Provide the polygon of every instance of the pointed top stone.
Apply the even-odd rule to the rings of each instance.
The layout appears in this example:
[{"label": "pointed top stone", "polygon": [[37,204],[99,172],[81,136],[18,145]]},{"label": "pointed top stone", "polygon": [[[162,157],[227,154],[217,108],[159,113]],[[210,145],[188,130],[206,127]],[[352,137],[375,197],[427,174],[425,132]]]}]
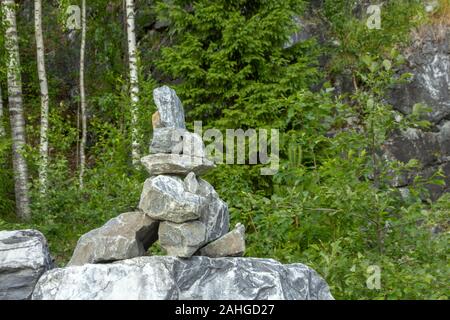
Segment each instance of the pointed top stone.
[{"label": "pointed top stone", "polygon": [[183,106],[175,91],[167,86],[162,86],[154,89],[153,94],[154,101],[157,107],[159,114],[161,127],[172,128],[180,128],[185,129],[185,118]]}]

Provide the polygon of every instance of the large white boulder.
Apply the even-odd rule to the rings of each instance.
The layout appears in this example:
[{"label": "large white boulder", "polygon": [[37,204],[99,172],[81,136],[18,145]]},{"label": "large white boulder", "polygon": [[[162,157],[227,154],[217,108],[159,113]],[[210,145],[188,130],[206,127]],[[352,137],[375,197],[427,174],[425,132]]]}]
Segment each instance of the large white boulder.
[{"label": "large white boulder", "polygon": [[33,300],[81,300],[148,299],[191,299],[207,300],[211,299],[238,300],[262,300],[271,299],[304,300],[333,299],[327,284],[314,270],[302,264],[283,265],[275,260],[251,258],[221,258],[213,259],[205,257],[193,257],[189,259],[181,259],[173,257],[152,256],[135,258],[110,264],[91,264],[51,270],[43,275],[39,281],[33,294]]}]

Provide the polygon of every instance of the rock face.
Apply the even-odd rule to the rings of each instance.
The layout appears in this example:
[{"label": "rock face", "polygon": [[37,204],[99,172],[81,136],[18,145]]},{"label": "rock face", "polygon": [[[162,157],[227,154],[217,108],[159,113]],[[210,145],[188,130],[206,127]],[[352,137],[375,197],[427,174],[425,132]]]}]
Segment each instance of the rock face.
[{"label": "rock face", "polygon": [[222,237],[210,243],[204,247],[200,251],[200,255],[209,257],[214,258],[218,257],[237,256],[242,256],[245,251],[245,227],[241,224],[237,224],[235,229],[228,233]]},{"label": "rock face", "polygon": [[414,76],[409,83],[396,86],[390,95],[389,101],[396,110],[406,115],[413,112],[414,105],[420,103],[425,105],[432,110],[424,116],[431,122],[432,128],[428,132],[417,129],[409,129],[404,132],[394,134],[386,144],[385,150],[388,157],[407,163],[411,158],[421,161],[422,169],[408,176],[397,177],[393,184],[401,188],[406,187],[411,184],[415,174],[427,179],[440,169],[444,172],[446,186],[432,185],[426,186],[429,191],[431,200],[436,200],[444,193],[450,191],[450,84],[450,28],[430,26],[424,26],[419,36],[405,54],[407,62],[400,73],[409,72]]},{"label": "rock face", "polygon": [[407,162],[411,159],[418,159],[423,166],[428,166],[437,162],[442,154],[440,149],[446,147],[440,145],[439,134],[431,132],[425,132],[419,129],[409,128],[406,130],[395,134],[386,144],[386,154],[394,158],[403,162]]},{"label": "rock face", "polygon": [[164,174],[173,175],[186,175],[190,172],[194,172],[197,176],[205,173],[211,169],[215,168],[215,164],[206,158],[195,157],[187,155],[171,154],[161,154],[154,154],[146,156],[141,159],[141,162],[150,175],[160,175]]},{"label": "rock face", "polygon": [[180,259],[172,257],[141,257],[108,264],[86,265],[52,270],[43,275],[39,281],[33,294],[33,300],[76,300],[153,299],[190,299],[258,300],[271,299],[304,300],[328,300],[333,298],[326,283],[315,271],[304,265],[300,264],[283,265],[271,259],[241,258],[224,258],[212,259],[205,257],[193,257],[189,259]]},{"label": "rock face", "polygon": [[419,129],[409,128],[404,131],[395,133],[391,138],[387,140],[384,146],[384,154],[387,158],[401,161],[406,163],[411,159],[416,159],[420,162],[421,168],[418,172],[413,172],[395,177],[392,183],[394,187],[405,187],[413,183],[415,176],[419,175],[424,178],[429,178],[437,171],[441,169],[445,176],[444,180],[446,185],[442,186],[434,185],[426,185],[432,200],[436,200],[445,192],[450,192],[450,122],[445,122],[438,132],[427,132]]},{"label": "rock face", "polygon": [[36,283],[42,274],[53,267],[53,263],[50,255],[45,237],[39,231],[33,230],[21,230],[17,231],[0,231],[0,300],[16,300],[29,299],[32,293]]},{"label": "rock face", "polygon": [[174,176],[167,176],[162,175],[150,178],[145,181],[144,186],[139,205],[139,209],[154,219],[181,223],[200,218],[203,208],[206,204],[206,198],[200,196],[187,191],[181,178]]},{"label": "rock face", "polygon": [[423,29],[421,34],[406,53],[407,63],[402,72],[409,72],[413,74],[413,78],[408,84],[399,86],[391,93],[391,104],[398,110],[405,114],[411,113],[415,103],[424,103],[432,109],[427,116],[430,121],[434,123],[438,123],[445,119],[449,120],[450,111],[450,28],[430,26]]},{"label": "rock face", "polygon": [[[398,76],[405,73],[412,73],[412,79],[406,83],[399,84],[393,87],[387,95],[386,100],[401,116],[413,113],[415,104],[422,104],[432,109],[423,116],[431,122],[431,128],[428,132],[412,129],[407,132],[392,135],[384,148],[387,152],[386,156],[391,159],[407,162],[412,159],[419,159],[422,163],[422,168],[408,177],[396,177],[392,184],[403,189],[411,185],[414,176],[418,175],[426,179],[432,176],[440,169],[444,172],[446,186],[427,185],[432,201],[438,199],[442,194],[450,191],[450,144],[448,140],[444,143],[436,140],[450,135],[444,130],[450,126],[450,29],[447,23],[439,24],[423,25],[412,38],[412,44],[401,53],[405,58],[405,62],[398,72]],[[291,36],[286,48],[310,38],[316,38],[320,42],[324,42],[334,46],[341,46],[345,44],[334,41],[327,26],[316,13],[323,9],[324,2],[320,0],[310,1],[303,16],[294,18],[294,22],[300,27],[299,31]],[[339,75],[335,75],[331,80],[336,90],[336,94],[348,93],[354,91],[351,72],[343,70]],[[366,9],[374,2],[369,0],[359,0],[351,4],[354,16],[363,19],[367,19]],[[424,2],[425,9],[430,12],[438,5],[438,1],[433,1]],[[319,60],[321,65],[325,66],[328,60],[326,56]]]},{"label": "rock face", "polygon": [[159,222],[140,212],[124,213],[113,219],[109,220],[106,224],[83,235],[79,240],[73,255],[68,265],[82,265],[88,263],[99,263],[120,260],[142,256],[157,239],[158,228]]},{"label": "rock face", "polygon": [[420,163],[421,168],[416,172],[396,176],[392,183],[393,186],[401,188],[406,187],[413,184],[414,178],[418,175],[426,179],[430,178],[439,170],[443,171],[445,185],[426,185],[432,200],[436,200],[444,193],[450,191],[450,121],[446,121],[441,125],[436,125],[437,131],[426,131],[414,128],[409,128],[403,131],[397,132],[388,139],[383,147],[384,154],[388,159],[401,161],[405,163],[412,159],[417,159]]},{"label": "rock face", "polygon": [[172,128],[180,128],[185,129],[185,119],[184,110],[181,102],[174,90],[166,86],[163,86],[158,88],[154,89],[153,93],[154,101],[158,109],[160,120],[159,118],[159,122],[161,127]]}]

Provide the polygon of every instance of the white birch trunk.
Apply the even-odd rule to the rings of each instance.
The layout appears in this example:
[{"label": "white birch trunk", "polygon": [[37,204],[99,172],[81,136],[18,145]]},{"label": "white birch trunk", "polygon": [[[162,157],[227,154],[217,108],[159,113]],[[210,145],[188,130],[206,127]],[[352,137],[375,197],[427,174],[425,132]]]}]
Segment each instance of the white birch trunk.
[{"label": "white birch trunk", "polygon": [[4,10],[5,21],[7,25],[5,35],[5,45],[8,57],[7,67],[8,99],[10,116],[12,140],[13,160],[13,165],[15,182],[16,212],[17,216],[21,219],[26,220],[31,217],[29,205],[28,188],[28,168],[24,156],[26,140],[25,137],[25,125],[22,95],[22,86],[20,66],[18,36],[17,31],[14,0],[2,0],[2,6]]},{"label": "white birch trunk", "polygon": [[82,0],[81,17],[82,30],[80,52],[80,93],[81,115],[81,129],[80,156],[80,173],[79,180],[80,188],[83,188],[84,184],[84,175],[86,164],[86,159],[85,152],[87,136],[87,124],[86,105],[84,73],[85,65],[85,55],[86,33],[86,0]]},{"label": "white birch trunk", "polygon": [[132,150],[132,160],[134,165],[138,165],[140,157],[137,124],[138,118],[139,89],[138,82],[137,50],[136,42],[135,23],[134,0],[126,0],[126,9],[127,31],[128,47],[129,65],[130,79],[131,119]]},{"label": "white birch trunk", "polygon": [[43,39],[42,24],[42,4],[41,0],[35,0],[35,15],[34,19],[35,25],[35,33],[37,56],[37,60],[38,76],[40,84],[41,100],[41,115],[40,138],[40,155],[39,172],[40,190],[43,194],[46,192],[47,182],[48,151],[48,124],[49,102],[48,85],[45,64],[45,57],[44,55],[45,51]]}]

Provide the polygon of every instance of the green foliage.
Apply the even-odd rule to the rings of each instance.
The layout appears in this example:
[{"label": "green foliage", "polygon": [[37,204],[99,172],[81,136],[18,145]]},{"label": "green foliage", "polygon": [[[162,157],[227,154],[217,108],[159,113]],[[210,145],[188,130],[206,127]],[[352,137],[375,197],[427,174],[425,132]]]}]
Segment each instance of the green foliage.
[{"label": "green foliage", "polygon": [[425,18],[423,7],[423,1],[419,0],[394,0],[386,1],[381,4],[381,29],[369,29],[366,25],[366,21],[369,16],[366,12],[366,6],[361,5],[361,1],[333,0],[325,0],[324,7],[319,13],[329,24],[330,36],[337,40],[334,46],[328,49],[334,52],[334,57],[329,64],[331,72],[352,73],[357,69],[356,64],[362,54],[382,54],[389,51],[393,46],[401,45],[408,41],[411,28],[416,26],[423,22]]},{"label": "green foliage", "polygon": [[300,12],[302,2],[295,1],[197,1],[192,8],[186,7],[184,1],[176,1],[169,3],[160,1],[156,8],[160,19],[172,22],[169,33],[173,35],[173,46],[162,48],[161,57],[156,63],[164,73],[175,79],[180,78],[184,80],[177,89],[192,119],[201,120],[209,124],[216,119],[218,127],[256,127],[262,124],[278,125],[279,118],[285,117],[287,108],[285,99],[298,90],[305,88],[318,78],[318,72],[314,58],[317,54],[310,42],[302,43],[284,51],[283,46],[288,40],[289,35],[296,30],[292,17]]},{"label": "green foliage", "polygon": [[[280,170],[273,176],[260,176],[261,165],[222,165],[206,176],[229,206],[233,223],[243,222],[247,229],[247,256],[275,258],[287,263],[302,262],[314,268],[327,280],[335,297],[341,299],[448,299],[448,213],[450,209],[450,198],[447,194],[435,203],[423,201],[426,183],[442,183],[438,175],[427,180],[417,178],[405,198],[390,183],[393,177],[416,170],[421,164],[414,160],[407,163],[387,161],[379,155],[380,148],[393,131],[413,126],[422,128],[430,126],[422,117],[427,108],[419,104],[414,107],[412,114],[399,120],[385,100],[386,91],[392,86],[407,80],[411,75],[399,75],[397,71],[404,59],[399,52],[403,43],[407,42],[409,30],[424,19],[419,0],[386,1],[382,9],[382,30],[368,30],[365,24],[365,8],[353,5],[352,1],[326,0],[317,12],[325,23],[330,36],[339,42],[334,45],[309,40],[287,47],[289,36],[298,29],[292,18],[303,13],[309,1],[287,0],[201,0],[195,1],[176,0],[172,1],[138,2],[138,37],[140,48],[140,79],[139,128],[142,153],[146,153],[151,133],[151,115],[155,110],[152,99],[152,89],[162,83],[171,83],[186,107],[189,128],[194,120],[203,120],[204,129],[275,128],[280,130]],[[0,140],[0,229],[37,228],[45,234],[59,265],[67,262],[79,236],[120,213],[135,210],[146,174],[131,167],[130,154],[130,108],[122,1],[97,0],[88,2],[87,88],[88,98],[88,167],[83,191],[79,189],[77,175],[78,112],[77,73],[79,33],[75,32],[70,36],[62,31],[63,9],[70,3],[58,1],[58,8],[49,2],[45,4],[46,46],[55,56],[48,55],[50,90],[50,138],[49,191],[44,197],[37,189],[37,168],[39,132],[39,90],[36,71],[32,22],[24,13],[19,20],[28,140],[27,158],[32,178],[32,222],[24,225],[14,219],[13,183],[9,137]],[[381,268],[381,289],[372,290],[367,287],[368,267],[374,265]],[[333,87],[335,77],[344,75],[353,86],[353,91],[341,94]],[[171,22],[161,31],[147,30],[156,20]],[[157,245],[151,249],[151,254],[162,254],[161,248]],[[328,62],[322,69],[318,60],[325,56]]]},{"label": "green foliage", "polygon": [[[322,50],[314,41],[300,43],[291,48],[282,48],[293,30],[288,17],[301,13],[290,1],[239,1],[240,8],[252,8],[244,11],[225,1],[197,1],[192,8],[176,1],[169,4],[162,2],[156,6],[160,19],[171,21],[171,45],[161,50],[161,56],[157,63],[160,70],[174,79],[182,80],[177,89],[186,105],[191,119],[202,119],[208,127],[229,128],[277,128],[282,132],[281,149],[281,168],[273,178],[259,176],[258,166],[222,166],[208,177],[228,203],[234,222],[242,222],[247,226],[248,256],[270,257],[286,262],[303,262],[314,266],[328,281],[336,298],[368,299],[447,298],[448,290],[445,285],[449,277],[446,261],[446,244],[449,238],[444,234],[433,236],[430,231],[431,225],[446,225],[441,210],[423,205],[418,195],[424,195],[423,184],[429,181],[417,181],[409,190],[411,196],[405,200],[389,182],[395,175],[417,169],[418,163],[413,161],[406,164],[386,161],[377,153],[384,142],[394,130],[414,126],[425,127],[429,124],[420,119],[424,109],[419,104],[413,114],[397,122],[391,107],[384,102],[387,89],[408,79],[409,75],[397,75],[396,71],[404,60],[394,47],[404,42],[408,30],[417,24],[421,14],[418,1],[390,1],[383,9],[383,31],[367,30],[364,19],[355,17],[354,7],[347,1],[326,1],[323,14],[330,24],[330,30],[342,43],[337,49],[327,48],[332,73],[349,71],[355,88],[353,93],[335,97],[330,83],[325,83],[322,90],[313,92],[309,89],[321,78],[316,59]],[[377,265],[382,269],[381,290],[371,290],[366,287],[367,267]],[[448,206],[448,198],[441,202]]]},{"label": "green foliage", "polygon": [[15,205],[13,200],[14,196],[14,184],[12,172],[11,167],[11,162],[10,155],[12,151],[11,148],[11,143],[9,139],[5,137],[0,137],[0,196],[0,212],[2,215],[8,215],[12,216],[14,212]]}]

